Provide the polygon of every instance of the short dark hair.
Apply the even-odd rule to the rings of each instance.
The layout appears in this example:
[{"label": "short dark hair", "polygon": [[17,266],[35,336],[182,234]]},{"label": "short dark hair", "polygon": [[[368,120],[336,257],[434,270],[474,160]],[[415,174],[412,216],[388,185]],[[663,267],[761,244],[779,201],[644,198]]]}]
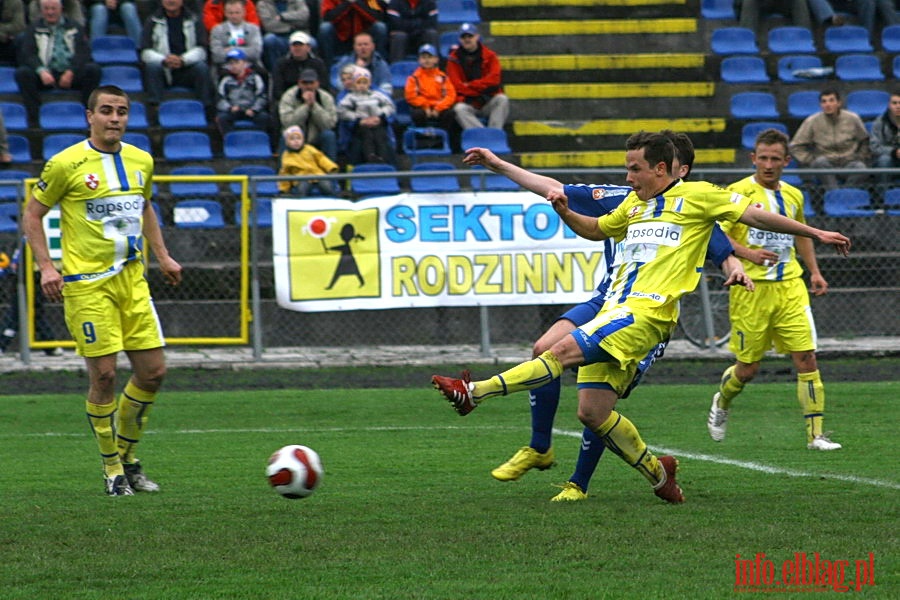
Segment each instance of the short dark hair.
[{"label": "short dark hair", "polygon": [[119,87],[114,85],[105,85],[95,88],[91,93],[87,102],[87,109],[93,111],[95,110],[100,94],[106,94],[125,98],[128,105],[130,108],[130,99],[127,93]]},{"label": "short dark hair", "polygon": [[690,175],[695,157],[695,151],[693,143],[689,136],[685,133],[681,132],[675,132],[669,129],[666,129],[659,132],[672,141],[675,148],[675,155],[682,166],[688,166],[688,171],[684,178]]},{"label": "short dark hair", "polygon": [[642,131],[630,136],[626,141],[626,151],[631,151],[643,149],[645,159],[652,167],[661,162],[665,163],[668,173],[672,174],[672,165],[675,155],[675,147],[672,141],[666,136],[661,133],[648,132]]},{"label": "short dark hair", "polygon": [[834,95],[837,100],[841,100],[841,94],[836,88],[828,87],[822,90],[819,95],[819,100],[821,100],[827,96]]},{"label": "short dark hair", "polygon": [[762,131],[756,136],[754,143],[754,152],[759,145],[770,145],[781,144],[784,148],[786,154],[789,150],[789,137],[783,132],[774,128],[770,128]]}]

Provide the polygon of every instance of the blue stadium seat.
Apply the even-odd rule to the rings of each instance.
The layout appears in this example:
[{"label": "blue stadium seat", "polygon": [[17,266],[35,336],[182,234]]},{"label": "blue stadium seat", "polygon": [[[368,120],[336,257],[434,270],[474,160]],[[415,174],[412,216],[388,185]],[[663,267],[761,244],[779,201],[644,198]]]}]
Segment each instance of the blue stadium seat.
[{"label": "blue stadium seat", "polygon": [[844,81],[883,81],[885,77],[881,67],[880,59],[875,54],[847,54],[836,57],[835,65],[835,73],[838,79]]},{"label": "blue stadium seat", "polygon": [[9,134],[7,137],[7,141],[12,159],[12,163],[30,163],[32,159],[30,145],[28,138],[24,136],[15,134]]},{"label": "blue stadium seat", "polygon": [[773,94],[766,92],[743,92],[732,95],[730,102],[730,112],[732,117],[739,119],[761,120],[770,119],[779,119],[780,115],[777,108],[776,100]]},{"label": "blue stadium seat", "polygon": [[[399,194],[401,192],[398,177],[364,178],[366,179],[354,177],[351,180],[351,188],[354,193],[362,197]],[[396,173],[396,169],[392,165],[384,164],[367,163],[356,165],[353,169],[353,174],[374,173]]]},{"label": "blue stadium seat", "polygon": [[80,102],[72,101],[54,101],[41,104],[39,111],[39,124],[42,129],[56,131],[86,131],[88,127],[85,112],[85,108]]},{"label": "blue stadium seat", "polygon": [[0,105],[0,113],[2,113],[4,123],[7,131],[14,131],[27,130],[28,126],[26,110],[23,105],[17,102],[2,102]]},{"label": "blue stadium seat", "polygon": [[440,35],[439,42],[439,51],[442,57],[447,57],[454,46],[459,45],[459,40],[458,31],[454,30],[455,31],[445,32]]},{"label": "blue stadium seat", "polygon": [[[458,192],[461,188],[455,175],[426,176],[422,175],[418,176],[414,175],[410,177],[410,187],[413,192],[424,193]],[[424,162],[413,166],[412,171],[451,171],[455,170],[455,166],[449,163],[437,162]]]},{"label": "blue stadium seat", "polygon": [[469,23],[477,24],[481,22],[477,4],[475,0],[440,0],[438,3],[438,23],[442,25]]},{"label": "blue stadium seat", "polygon": [[128,36],[110,35],[108,36],[99,36],[91,41],[91,55],[94,62],[102,66],[111,64],[126,65],[137,65],[139,62],[136,45]]},{"label": "blue stadium seat", "polygon": [[483,147],[488,149],[497,154],[508,154],[513,153],[509,145],[507,134],[503,129],[487,127],[473,128],[463,130],[461,137],[461,146],[464,152],[473,147]]},{"label": "blue stadium seat", "polygon": [[213,156],[209,136],[204,132],[183,131],[166,134],[163,139],[163,155],[167,160],[184,161],[211,160]]},{"label": "blue stadium seat", "polygon": [[803,27],[791,26],[782,26],[769,29],[767,46],[770,52],[776,54],[805,54],[803,53],[815,54],[817,51],[811,30]]},{"label": "blue stadium seat", "polygon": [[900,79],[900,56],[896,56],[892,61],[892,74],[895,79]]},{"label": "blue stadium seat", "polygon": [[[444,130],[440,128],[421,128],[409,127],[404,132],[402,142],[403,152],[408,155],[414,164],[419,156],[449,156],[451,152],[448,133]],[[432,144],[424,145],[422,140],[435,138],[436,136],[439,147],[435,147]]]},{"label": "blue stadium seat", "polygon": [[741,131],[741,141],[742,147],[749,150],[753,150],[755,146],[755,140],[758,134],[764,130],[772,128],[776,129],[788,135],[788,129],[782,122],[770,122],[764,121],[762,122],[751,122],[744,125]]},{"label": "blue stadium seat", "polygon": [[875,211],[869,207],[870,201],[870,196],[867,190],[859,188],[838,188],[825,191],[824,199],[824,212],[826,216],[839,217],[870,216],[875,215]]},{"label": "blue stadium seat", "polygon": [[232,131],[225,134],[223,142],[223,149],[225,157],[231,159],[264,159],[272,157],[272,151],[268,134],[262,131],[256,130],[241,130],[239,131]]},{"label": "blue stadium seat", "polygon": [[496,174],[482,167],[475,167],[470,178],[470,184],[473,190],[480,191],[517,191],[521,188],[519,185],[505,176]]},{"label": "blue stadium seat", "polygon": [[[277,175],[276,170],[268,165],[240,165],[233,168],[230,173],[234,175],[260,176],[273,175]],[[268,197],[277,196],[280,192],[276,181],[264,181],[256,183],[256,189],[257,197]],[[231,183],[230,188],[233,194],[240,194],[242,186],[238,183]],[[247,192],[252,194],[252,188]]]},{"label": "blue stadium seat", "polygon": [[714,20],[736,20],[737,17],[734,10],[734,4],[733,0],[702,0],[701,5],[701,16],[707,19]]},{"label": "blue stadium seat", "polygon": [[331,85],[334,90],[339,91],[344,89],[341,83],[340,78],[340,71],[339,66],[336,62],[331,66],[329,76]]},{"label": "blue stadium seat", "polygon": [[399,98],[395,100],[396,111],[394,117],[397,124],[404,128],[410,126],[412,122],[409,103],[403,98]]},{"label": "blue stadium seat", "polygon": [[[169,183],[171,194],[177,198],[204,197],[217,196],[219,192],[218,184],[213,182],[202,182],[194,181],[192,182],[173,182]],[[175,168],[170,171],[169,175],[215,175],[216,171],[211,167],[207,166],[190,165]]]},{"label": "blue stadium seat", "polygon": [[116,85],[126,92],[131,93],[143,93],[143,87],[142,74],[138,66],[128,65],[110,65],[102,67],[100,85]]},{"label": "blue stadium seat", "polygon": [[15,77],[15,67],[7,66],[0,66],[0,94],[14,94],[18,95],[20,92]]},{"label": "blue stadium seat", "polygon": [[748,83],[768,83],[770,80],[766,70],[766,66],[764,61],[761,57],[755,56],[731,56],[723,59],[721,65],[721,79],[727,83],[743,84]]},{"label": "blue stadium seat", "polygon": [[884,90],[868,89],[851,90],[847,95],[845,104],[848,110],[856,113],[863,119],[873,119],[885,112],[888,106],[890,97],[890,93]]},{"label": "blue stadium seat", "polygon": [[900,215],[900,188],[891,188],[885,191],[883,199],[889,215],[895,216]]},{"label": "blue stadium seat", "polygon": [[785,83],[808,83],[814,79],[807,77],[803,77],[794,73],[797,73],[801,75],[813,69],[821,69],[823,65],[821,58],[817,56],[805,55],[792,55],[782,57],[778,60],[777,67],[778,79]]},{"label": "blue stadium seat", "polygon": [[137,147],[146,152],[153,154],[151,142],[149,136],[144,133],[127,131],[123,136],[123,141]]},{"label": "blue stadium seat", "polygon": [[414,60],[402,60],[390,64],[391,78],[391,83],[394,89],[402,91],[405,87],[408,78],[418,67],[418,62]]},{"label": "blue stadium seat", "polygon": [[848,53],[871,52],[874,50],[870,42],[868,30],[864,27],[856,25],[845,25],[829,27],[825,30],[824,37],[824,46],[827,51],[838,54]]},{"label": "blue stadium seat", "polygon": [[[259,227],[272,227],[272,200],[269,198],[257,198],[256,210],[257,214],[257,223]],[[235,201],[234,210],[236,224],[240,226],[242,224],[241,201]],[[252,226],[252,219],[250,223]]]},{"label": "blue stadium seat", "polygon": [[19,207],[18,203],[10,202],[5,203],[0,203],[0,233],[13,233],[18,231],[18,227]]},{"label": "blue stadium seat", "polygon": [[151,206],[155,214],[159,225],[161,226],[165,225],[161,210],[157,202],[151,201]]},{"label": "blue stadium seat", "polygon": [[0,184],[0,202],[5,202],[16,201],[22,197],[21,181],[31,176],[27,171],[15,170],[5,169],[7,170],[0,170],[0,181],[8,180],[17,182]]},{"label": "blue stadium seat", "polygon": [[750,29],[742,27],[724,27],[713,30],[711,38],[711,49],[714,54],[725,55],[759,55],[759,47],[757,46],[755,33]]},{"label": "blue stadium seat", "polygon": [[42,157],[45,161],[50,159],[54,155],[60,151],[86,139],[84,135],[69,133],[59,133],[44,136],[43,141]]},{"label": "blue stadium seat", "polygon": [[804,203],[804,207],[803,209],[805,218],[813,217],[817,215],[817,213],[812,203],[811,198],[811,193],[807,190],[803,190]]},{"label": "blue stadium seat", "polygon": [[147,129],[149,125],[147,118],[146,108],[144,104],[133,99],[130,104],[128,125],[128,129]]},{"label": "blue stadium seat", "polygon": [[203,105],[199,100],[186,99],[165,100],[159,104],[158,120],[161,127],[165,129],[185,129],[196,128],[205,129],[208,125]]},{"label": "blue stadium seat", "polygon": [[804,90],[791,93],[788,97],[787,110],[788,114],[792,117],[803,119],[820,110],[819,98],[820,92],[813,90]]},{"label": "blue stadium seat", "polygon": [[895,54],[900,53],[900,25],[891,25],[883,28],[881,36],[882,47],[885,52]]},{"label": "blue stadium seat", "polygon": [[212,200],[195,199],[191,200],[182,200],[175,203],[173,211],[173,218],[175,226],[181,228],[191,228],[208,229],[221,228],[225,226],[222,208],[218,201]]}]

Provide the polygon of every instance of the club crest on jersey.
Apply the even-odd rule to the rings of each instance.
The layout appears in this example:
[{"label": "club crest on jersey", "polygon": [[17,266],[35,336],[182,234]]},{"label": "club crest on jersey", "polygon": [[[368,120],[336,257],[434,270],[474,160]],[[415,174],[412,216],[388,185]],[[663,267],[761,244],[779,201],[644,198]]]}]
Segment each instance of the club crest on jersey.
[{"label": "club crest on jersey", "polygon": [[84,180],[85,186],[91,190],[96,190],[99,186],[100,183],[98,174],[90,173],[85,176]]},{"label": "club crest on jersey", "polygon": [[630,210],[628,217],[628,218],[632,218],[636,216],[640,213],[642,207],[638,206],[633,206]]},{"label": "club crest on jersey", "polygon": [[592,191],[592,195],[594,200],[599,200],[605,197],[605,190],[598,188],[594,188]]}]

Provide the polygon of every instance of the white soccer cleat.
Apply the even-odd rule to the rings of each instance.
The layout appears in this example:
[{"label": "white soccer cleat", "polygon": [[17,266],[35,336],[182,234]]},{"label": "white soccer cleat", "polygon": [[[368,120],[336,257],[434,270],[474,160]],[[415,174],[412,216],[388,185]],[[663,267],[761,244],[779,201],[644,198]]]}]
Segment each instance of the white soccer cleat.
[{"label": "white soccer cleat", "polygon": [[708,417],[708,428],[709,434],[714,441],[721,441],[725,438],[728,415],[728,410],[719,408],[718,405],[720,395],[717,391],[713,397],[711,406]]},{"label": "white soccer cleat", "polygon": [[828,451],[837,450],[842,448],[841,444],[832,441],[824,435],[814,436],[813,441],[807,444],[807,448],[811,450]]}]

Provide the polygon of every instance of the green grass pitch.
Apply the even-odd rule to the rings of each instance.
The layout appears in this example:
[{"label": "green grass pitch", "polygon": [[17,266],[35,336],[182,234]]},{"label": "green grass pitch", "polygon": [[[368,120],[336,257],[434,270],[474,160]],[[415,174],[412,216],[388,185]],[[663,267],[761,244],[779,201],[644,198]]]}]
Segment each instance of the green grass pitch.
[{"label": "green grass pitch", "polygon": [[[89,438],[81,394],[2,396],[0,400],[0,597],[7,599],[172,598],[321,599],[724,598],[734,594],[737,554],[746,559],[761,553],[779,569],[798,553],[831,561],[848,560],[845,582],[853,586],[855,562],[873,557],[873,578],[856,595],[900,598],[897,438],[900,382],[828,383],[827,427],[845,448],[833,453],[808,452],[793,384],[776,383],[751,385],[735,403],[725,442],[711,442],[704,426],[713,385],[645,385],[618,407],[636,423],[650,447],[674,452],[681,460],[679,479],[687,498],[686,505],[670,506],[655,498],[646,481],[611,453],[604,455],[585,502],[566,504],[548,502],[573,467],[579,441],[573,385],[565,385],[554,441],[559,463],[552,471],[532,472],[514,484],[494,481],[488,472],[530,439],[527,394],[493,400],[462,419],[425,384],[419,389],[354,389],[190,392],[170,391],[161,395],[140,453],[148,473],[164,487],[160,494],[105,498],[94,441]],[[269,488],[264,475],[267,458],[279,446],[296,443],[308,445],[320,453],[326,471],[322,486],[308,499],[286,501]]]}]

